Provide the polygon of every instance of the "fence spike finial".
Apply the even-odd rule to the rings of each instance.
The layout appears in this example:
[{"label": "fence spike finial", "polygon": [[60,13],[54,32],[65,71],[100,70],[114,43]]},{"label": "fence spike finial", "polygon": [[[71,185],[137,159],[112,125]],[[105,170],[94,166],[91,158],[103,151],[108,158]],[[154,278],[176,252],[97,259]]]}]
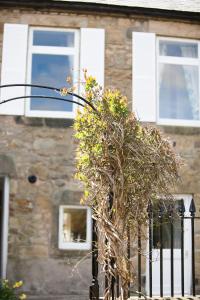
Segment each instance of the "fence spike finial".
[{"label": "fence spike finial", "polygon": [[165,208],[163,203],[161,201],[159,204],[159,217],[162,217],[164,213]]},{"label": "fence spike finial", "polygon": [[181,199],[181,203],[179,205],[178,210],[181,216],[183,216],[185,212],[185,208],[184,201],[185,200]]},{"label": "fence spike finial", "polygon": [[194,204],[194,200],[192,197],[191,203],[189,209],[191,216],[194,216],[196,211],[195,202]]},{"label": "fence spike finial", "polygon": [[172,217],[174,212],[174,205],[171,203],[170,203],[167,208],[169,216],[170,217]]}]

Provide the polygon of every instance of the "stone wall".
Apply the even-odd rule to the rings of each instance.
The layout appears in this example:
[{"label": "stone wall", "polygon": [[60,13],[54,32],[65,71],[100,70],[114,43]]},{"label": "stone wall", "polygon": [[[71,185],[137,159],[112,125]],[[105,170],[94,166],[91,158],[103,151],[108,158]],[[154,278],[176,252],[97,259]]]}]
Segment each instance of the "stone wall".
[{"label": "stone wall", "polygon": [[[74,160],[76,144],[70,122],[66,120],[4,116],[0,116],[0,174],[10,176],[10,199],[8,277],[14,280],[22,279],[25,283],[24,290],[35,299],[52,299],[56,300],[67,299],[88,299],[88,287],[91,281],[90,262],[90,257],[86,256],[88,252],[68,251],[58,250],[58,211],[59,205],[69,203],[78,203],[80,198],[82,189],[79,183],[73,179],[74,167]],[[67,28],[94,27],[105,28],[106,36],[105,86],[116,87],[126,94],[131,104],[132,86],[132,31],[143,31],[156,32],[157,35],[200,39],[200,25],[183,22],[179,20],[171,21],[134,16],[130,17],[113,15],[80,14],[43,9],[41,12],[33,9],[8,9],[0,10],[0,41],[2,45],[3,23],[25,23],[34,26],[62,27]],[[161,130],[176,143],[176,150],[185,159],[185,165],[182,170],[182,181],[177,189],[177,193],[193,194],[199,211],[200,199],[200,128],[168,127],[163,126]],[[197,226],[196,231],[196,256],[197,260],[196,267],[196,276],[200,281],[200,232]],[[26,178],[33,173],[39,178],[35,184],[30,184]],[[145,258],[142,269],[145,274]]]}]

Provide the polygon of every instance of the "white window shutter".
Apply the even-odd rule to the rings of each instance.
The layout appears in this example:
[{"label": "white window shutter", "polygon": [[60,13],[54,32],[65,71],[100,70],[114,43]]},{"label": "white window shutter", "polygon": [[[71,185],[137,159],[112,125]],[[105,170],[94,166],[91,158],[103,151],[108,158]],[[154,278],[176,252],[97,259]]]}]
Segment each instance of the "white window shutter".
[{"label": "white window shutter", "polygon": [[140,121],[149,122],[156,122],[156,58],[156,38],[154,33],[133,32],[132,44],[133,54],[132,52],[133,62],[133,73],[133,110],[136,114]]},{"label": "white window shutter", "polygon": [[[28,30],[28,25],[16,24],[4,24],[3,47],[2,60],[1,81],[1,85],[12,84],[24,84],[26,81],[26,72],[27,52]],[[24,99],[13,101],[0,105],[0,114],[11,115],[24,115]],[[1,101],[11,98],[25,95],[25,87],[11,87],[1,89]]]},{"label": "white window shutter", "polygon": [[104,84],[104,75],[105,53],[105,33],[104,29],[88,28],[82,28],[81,31],[81,40],[80,63],[80,77],[81,81],[84,81],[83,76],[83,69],[87,69],[87,74],[92,76],[96,78],[97,81],[103,88]]}]

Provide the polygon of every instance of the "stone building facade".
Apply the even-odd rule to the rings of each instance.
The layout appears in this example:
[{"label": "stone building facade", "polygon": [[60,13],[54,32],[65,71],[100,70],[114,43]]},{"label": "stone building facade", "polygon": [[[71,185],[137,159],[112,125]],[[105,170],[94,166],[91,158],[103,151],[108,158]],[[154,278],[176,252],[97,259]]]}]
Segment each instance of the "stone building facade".
[{"label": "stone building facade", "polygon": [[[9,184],[8,249],[4,256],[2,271],[6,268],[6,276],[12,280],[24,280],[24,291],[29,295],[29,299],[53,299],[57,300],[66,299],[88,299],[88,287],[91,282],[91,259],[87,250],[62,250],[58,248],[59,206],[64,205],[79,205],[82,189],[80,183],[74,180],[76,142],[73,137],[72,119],[40,117],[31,117],[2,114],[0,118],[0,172],[1,178],[8,178]],[[49,6],[36,3],[38,1],[19,1],[0,1],[0,33],[1,49],[3,42],[4,23],[19,24],[27,24],[32,27],[75,29],[86,28],[101,28],[105,30],[105,86],[119,89],[128,97],[131,106],[132,98],[132,32],[152,32],[157,36],[184,39],[200,40],[200,16],[181,13],[177,11],[177,15],[166,10],[161,10],[155,14],[147,8],[143,11],[123,10],[124,9],[109,12],[96,5],[93,10],[87,11],[87,5],[82,4],[79,9],[71,4],[71,8],[62,6],[51,5],[49,0]],[[175,194],[193,195],[198,213],[200,204],[200,130],[198,126],[178,126],[167,124],[169,125],[158,125],[167,137],[171,139],[177,152],[181,155],[185,162],[181,172],[181,181]],[[196,283],[200,285],[200,232],[198,221],[195,230],[196,252]],[[32,185],[28,180],[29,175],[36,175],[37,181]],[[6,251],[6,247],[1,244],[1,251]],[[5,186],[1,183],[2,189],[5,195]],[[144,258],[143,272],[145,276],[145,260]],[[8,253],[7,263],[5,267],[5,258]]]}]

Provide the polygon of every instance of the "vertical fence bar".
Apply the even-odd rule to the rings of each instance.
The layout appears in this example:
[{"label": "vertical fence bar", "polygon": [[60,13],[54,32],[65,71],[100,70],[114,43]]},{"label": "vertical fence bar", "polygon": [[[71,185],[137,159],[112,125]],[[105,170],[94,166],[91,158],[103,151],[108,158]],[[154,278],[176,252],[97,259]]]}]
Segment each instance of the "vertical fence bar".
[{"label": "vertical fence bar", "polygon": [[116,281],[116,293],[118,299],[120,295],[120,286],[119,277],[117,274]]},{"label": "vertical fence bar", "polygon": [[191,215],[191,233],[192,235],[191,239],[192,255],[191,259],[192,261],[192,291],[194,297],[196,295],[195,284],[195,248],[194,231],[194,222],[195,214],[196,210],[194,201],[192,198],[189,210]]},{"label": "vertical fence bar", "polygon": [[164,208],[162,204],[163,203],[160,203],[159,210],[159,223],[160,227],[159,225],[160,231],[160,297],[163,297],[163,216]]},{"label": "vertical fence bar", "polygon": [[185,200],[181,199],[181,203],[179,207],[179,211],[181,219],[181,293],[183,298],[184,296],[184,279],[185,281],[184,271],[185,267],[184,269],[184,216],[185,210],[184,201]]},{"label": "vertical fence bar", "polygon": [[174,210],[174,208],[171,204],[168,208],[170,224],[170,234],[171,238],[170,245],[170,264],[171,280],[171,297],[175,296],[174,295],[174,226],[173,222],[174,214],[173,216]]},{"label": "vertical fence bar", "polygon": [[152,219],[153,217],[152,204],[150,199],[148,205],[147,210],[149,221],[149,297],[152,297]]},{"label": "vertical fence bar", "polygon": [[108,288],[108,263],[106,260],[105,273],[105,290],[109,289]]},{"label": "vertical fence bar", "polygon": [[[130,275],[130,271],[131,273],[130,266],[130,228],[128,225],[127,232],[127,253],[128,261],[128,265],[129,277]],[[129,279],[128,288],[128,298],[130,298],[130,281]]]},{"label": "vertical fence bar", "polygon": [[[111,299],[114,300],[115,298],[115,279],[114,275],[111,275],[111,279],[110,277],[111,282],[110,291],[111,295]],[[112,210],[113,206],[113,193],[112,190],[109,194],[109,212],[110,218],[112,218],[113,212]],[[110,265],[112,269],[113,271],[115,267],[115,261],[114,257],[110,257]]]},{"label": "vertical fence bar", "polygon": [[[109,285],[109,276],[108,274],[109,262],[107,259],[105,262],[105,291],[107,292]],[[112,213],[112,208],[113,200],[112,193],[111,191],[108,195],[107,200],[108,198],[108,212],[110,216]],[[105,240],[105,244],[107,247],[108,242],[107,237]]]},{"label": "vertical fence bar", "polygon": [[[107,292],[109,288],[109,294],[110,296],[111,294],[111,299],[114,300],[115,294],[115,279],[114,275],[110,275],[110,274],[108,271],[110,266],[114,271],[115,261],[113,257],[108,257],[110,258],[106,261],[105,272],[105,290],[107,290]],[[111,190],[108,195],[108,212],[111,219],[112,217],[113,197],[113,193]],[[106,246],[108,244],[108,240],[106,238],[105,242]]]},{"label": "vertical fence bar", "polygon": [[141,296],[141,231],[140,224],[138,224],[138,287],[139,299]]},{"label": "vertical fence bar", "polygon": [[[115,279],[114,275],[112,275],[111,280],[111,299],[114,300],[115,300]],[[113,257],[111,260],[111,266],[113,270],[114,268],[115,262]]]},{"label": "vertical fence bar", "polygon": [[97,260],[98,256],[97,239],[98,241],[96,225],[96,221],[97,220],[93,219],[92,226],[92,284],[90,287],[89,294],[90,300],[99,300],[99,293],[98,274],[98,262]]}]

